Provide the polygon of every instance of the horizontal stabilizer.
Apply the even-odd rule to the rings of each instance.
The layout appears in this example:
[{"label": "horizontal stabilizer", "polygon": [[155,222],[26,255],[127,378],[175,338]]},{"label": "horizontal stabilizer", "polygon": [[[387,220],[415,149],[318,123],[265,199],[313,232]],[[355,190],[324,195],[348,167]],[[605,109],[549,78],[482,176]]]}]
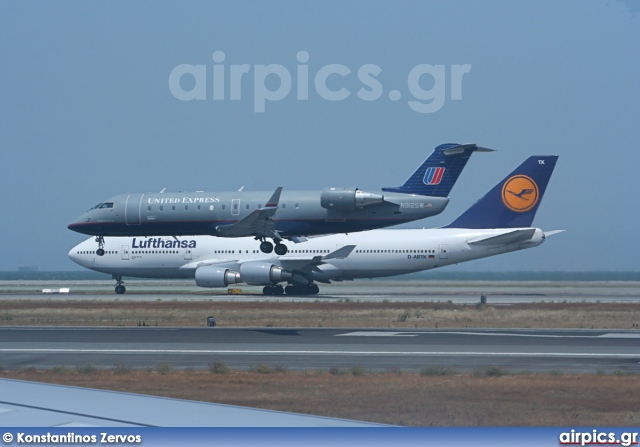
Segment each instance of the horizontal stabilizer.
[{"label": "horizontal stabilizer", "polygon": [[495,236],[486,237],[471,239],[466,242],[470,245],[481,246],[499,246],[513,243],[529,241],[533,236],[536,230],[535,228],[527,228],[529,229],[515,230]]},{"label": "horizontal stabilizer", "polygon": [[475,148],[473,152],[494,152],[495,150],[478,146],[474,144],[463,144],[448,148],[442,151],[444,155],[448,156],[453,155],[464,153],[465,150]]}]

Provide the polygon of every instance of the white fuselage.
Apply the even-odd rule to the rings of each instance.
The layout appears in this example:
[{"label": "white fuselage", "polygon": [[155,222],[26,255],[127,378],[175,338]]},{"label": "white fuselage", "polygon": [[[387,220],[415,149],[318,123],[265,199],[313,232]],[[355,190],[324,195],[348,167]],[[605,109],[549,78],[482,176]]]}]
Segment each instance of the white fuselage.
[{"label": "white fuselage", "polygon": [[[375,230],[347,235],[340,234],[313,238],[304,243],[293,245],[284,257],[261,253],[257,248],[253,238],[226,239],[208,236],[164,237],[105,237],[105,256],[95,255],[96,244],[92,238],[80,243],[69,252],[70,259],[82,266],[97,271],[120,276],[151,278],[193,278],[198,267],[210,265],[221,265],[234,271],[244,263],[263,262],[295,271],[297,267],[310,279],[321,281],[384,277],[404,274],[436,268],[540,245],[544,240],[544,232],[539,229],[429,229]],[[311,265],[303,261],[327,255],[346,245],[356,246],[347,257],[335,259],[324,259]],[[531,238],[513,240],[496,238],[521,230],[531,230]],[[489,241],[478,244],[479,239]]]}]

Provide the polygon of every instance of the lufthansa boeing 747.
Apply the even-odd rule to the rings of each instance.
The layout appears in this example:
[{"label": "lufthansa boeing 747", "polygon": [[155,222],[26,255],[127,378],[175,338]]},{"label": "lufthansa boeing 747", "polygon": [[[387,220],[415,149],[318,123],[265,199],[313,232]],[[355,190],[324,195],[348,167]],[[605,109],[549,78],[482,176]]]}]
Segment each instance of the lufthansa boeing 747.
[{"label": "lufthansa boeing 747", "polygon": [[125,293],[122,276],[153,278],[194,278],[199,287],[225,287],[239,283],[264,286],[263,293],[269,295],[293,294],[300,295],[318,294],[318,283],[399,275],[431,269],[538,246],[549,236],[560,231],[544,231],[531,225],[557,161],[558,156],[532,156],[452,223],[444,228],[426,229],[375,230],[349,235],[334,235],[309,239],[300,249],[292,249],[287,255],[277,256],[262,253],[254,247],[252,238],[228,240],[204,236],[189,237],[182,239],[167,237],[110,237],[105,239],[105,256],[97,256],[94,243],[90,238],[69,251],[70,258],[81,266],[97,271],[112,274],[117,283],[115,289],[118,294]]},{"label": "lufthansa boeing 747", "polygon": [[282,239],[304,242],[307,236],[324,234],[349,233],[395,225],[436,215],[442,212],[448,203],[448,195],[473,152],[493,151],[473,144],[445,144],[439,146],[402,186],[382,189],[382,194],[367,192],[354,187],[331,187],[318,191],[283,191],[280,186],[273,192],[249,192],[240,190],[232,192],[156,193],[130,193],[116,196],[98,204],[67,226],[71,230],[94,236],[98,245],[97,256],[105,255],[104,236],[169,236],[204,235],[232,238],[251,236],[261,241],[260,250],[266,254],[275,250],[268,238],[274,240],[276,255],[287,254],[287,248]]}]

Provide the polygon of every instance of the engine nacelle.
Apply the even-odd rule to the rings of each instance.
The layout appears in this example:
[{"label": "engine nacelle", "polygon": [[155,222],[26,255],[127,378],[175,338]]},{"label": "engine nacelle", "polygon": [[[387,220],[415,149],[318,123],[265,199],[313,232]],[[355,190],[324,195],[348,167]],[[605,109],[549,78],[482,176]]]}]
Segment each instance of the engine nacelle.
[{"label": "engine nacelle", "polygon": [[321,198],[321,206],[326,209],[341,210],[346,211],[360,209],[367,206],[383,203],[384,199],[383,195],[365,192],[357,188],[335,187],[322,189]]},{"label": "engine nacelle", "polygon": [[240,276],[242,281],[248,284],[257,285],[266,285],[282,281],[286,281],[292,278],[293,274],[278,266],[265,262],[247,262],[240,265]]},{"label": "engine nacelle", "polygon": [[229,269],[215,266],[201,266],[196,269],[195,274],[195,279],[197,286],[202,287],[214,288],[215,287],[225,287],[231,284],[235,284],[241,282],[241,278],[240,274]]}]

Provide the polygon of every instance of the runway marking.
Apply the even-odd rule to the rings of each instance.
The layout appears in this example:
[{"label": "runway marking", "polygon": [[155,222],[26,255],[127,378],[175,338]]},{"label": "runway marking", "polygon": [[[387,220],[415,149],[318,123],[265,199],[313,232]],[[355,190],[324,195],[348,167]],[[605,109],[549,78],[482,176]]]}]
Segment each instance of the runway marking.
[{"label": "runway marking", "polygon": [[423,334],[423,332],[396,332],[374,331],[357,331],[359,332],[354,332],[339,334],[334,335],[337,336],[354,336],[377,337],[414,337]]},{"label": "runway marking", "polygon": [[640,338],[640,332],[636,332],[634,333],[608,333],[600,335],[597,337],[606,338]]},{"label": "runway marking", "polygon": [[640,357],[640,352],[627,354],[623,353],[562,353],[554,352],[550,353],[544,352],[462,352],[440,351],[408,351],[404,352],[394,351],[338,351],[318,350],[314,351],[280,350],[180,350],[155,349],[38,349],[1,348],[0,352],[7,353],[60,353],[105,354],[213,354],[278,355],[367,355],[378,356],[382,355],[403,356],[411,355],[432,356],[505,356],[538,357],[596,357],[629,358]]},{"label": "runway marking", "polygon": [[493,336],[523,337],[542,338],[594,338],[598,337],[619,338],[640,338],[640,333],[636,334],[612,333],[597,335],[564,335],[542,334],[504,333],[506,332],[483,332],[461,331],[448,331],[444,332],[436,331],[406,332],[365,331],[353,332],[333,335],[336,336],[357,336],[380,337],[415,337],[421,335],[450,335]]}]

